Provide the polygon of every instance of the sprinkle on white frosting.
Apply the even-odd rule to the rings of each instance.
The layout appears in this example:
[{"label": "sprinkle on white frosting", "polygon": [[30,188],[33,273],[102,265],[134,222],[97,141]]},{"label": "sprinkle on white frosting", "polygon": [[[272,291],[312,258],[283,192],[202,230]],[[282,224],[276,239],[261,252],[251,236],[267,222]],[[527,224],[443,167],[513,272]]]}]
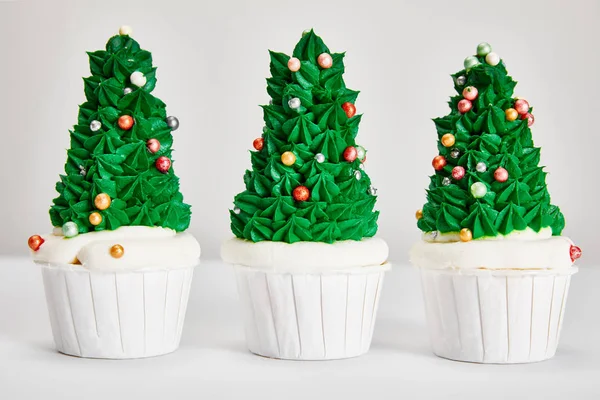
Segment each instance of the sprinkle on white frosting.
[{"label": "sprinkle on white frosting", "polygon": [[430,236],[424,235],[427,239],[415,244],[410,251],[410,260],[413,265],[424,268],[439,269],[513,269],[517,270],[532,269],[557,269],[570,268],[573,264],[570,255],[570,248],[573,243],[567,236],[553,236],[550,229],[541,231],[537,233],[530,229],[518,232],[514,232],[509,235],[491,238],[485,238],[464,242],[457,241],[454,234],[437,235],[433,240]]},{"label": "sprinkle on white frosting", "polygon": [[[109,270],[131,270],[161,268],[185,267],[197,264],[200,256],[200,246],[194,237],[188,233],[178,233],[168,228],[139,226],[124,226],[112,231],[108,230],[91,232],[83,234],[70,238],[53,234],[43,235],[44,242],[38,251],[32,252],[34,261],[43,263],[64,264],[79,264],[86,269]],[[110,248],[116,244],[123,246],[125,252],[121,258],[115,258],[110,255]]]},{"label": "sprinkle on white frosting", "polygon": [[359,241],[350,240],[335,242],[331,244],[320,242],[298,242],[290,244],[284,242],[264,241],[256,243],[238,238],[233,238],[224,242],[221,248],[222,259],[227,263],[276,272],[307,273],[318,273],[354,269],[381,265],[386,263],[389,252],[386,242],[379,238],[366,238]]}]

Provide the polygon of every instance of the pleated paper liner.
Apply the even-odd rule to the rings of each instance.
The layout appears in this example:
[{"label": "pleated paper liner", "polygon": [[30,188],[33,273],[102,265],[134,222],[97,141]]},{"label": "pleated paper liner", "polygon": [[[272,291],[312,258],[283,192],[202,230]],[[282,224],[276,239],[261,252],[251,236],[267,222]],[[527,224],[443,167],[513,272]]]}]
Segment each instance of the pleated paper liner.
[{"label": "pleated paper liner", "polygon": [[108,271],[88,270],[80,266],[49,264],[41,264],[46,295],[52,330],[56,347],[59,352],[79,357],[121,359],[150,357],[171,353],[178,348],[182,332],[194,267],[154,269],[142,271]]},{"label": "pleated paper liner", "polygon": [[536,362],[552,358],[555,354],[559,340],[571,276],[577,272],[577,267],[559,270],[482,270],[420,269],[428,323],[433,352],[438,356],[454,360],[481,363],[495,363],[499,364]]},{"label": "pleated paper liner", "polygon": [[250,351],[259,355],[272,358],[298,360],[328,360],[355,357],[366,353],[370,346],[385,272],[390,268],[388,264],[344,271],[325,273],[283,273],[269,272],[240,265],[235,266],[238,287],[244,315],[247,345]]}]

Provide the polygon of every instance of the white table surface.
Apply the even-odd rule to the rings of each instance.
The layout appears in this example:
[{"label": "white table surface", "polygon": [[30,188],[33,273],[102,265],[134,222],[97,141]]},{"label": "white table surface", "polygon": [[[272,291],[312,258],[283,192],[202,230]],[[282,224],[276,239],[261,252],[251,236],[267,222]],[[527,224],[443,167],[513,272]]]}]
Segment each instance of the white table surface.
[{"label": "white table surface", "polygon": [[431,353],[426,329],[418,270],[397,263],[386,278],[371,350],[367,355],[355,359],[321,362],[304,362],[271,360],[250,354],[246,349],[232,268],[217,261],[204,261],[195,273],[181,346],[178,352],[157,358],[121,361],[83,359],[61,355],[54,351],[40,270],[26,258],[0,258],[0,399],[188,399],[307,399],[419,399],[423,398],[442,399],[600,399],[600,270],[587,266],[573,277],[558,354],[553,360],[529,365],[483,365],[454,362],[438,358]]}]

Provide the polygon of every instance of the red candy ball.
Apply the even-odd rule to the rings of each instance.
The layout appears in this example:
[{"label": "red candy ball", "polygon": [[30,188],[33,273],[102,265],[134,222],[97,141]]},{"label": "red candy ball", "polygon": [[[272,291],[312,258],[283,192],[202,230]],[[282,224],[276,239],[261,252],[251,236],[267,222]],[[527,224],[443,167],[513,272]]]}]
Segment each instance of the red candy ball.
[{"label": "red candy ball", "polygon": [[158,170],[163,173],[167,173],[169,170],[171,166],[171,161],[168,157],[164,156],[160,156],[156,161],[155,165]]},{"label": "red candy ball", "polygon": [[433,168],[437,171],[439,171],[441,170],[446,166],[447,162],[444,156],[439,155],[433,158],[432,164]]},{"label": "red candy ball", "polygon": [[293,191],[293,198],[297,201],[304,201],[308,200],[310,196],[310,192],[308,188],[305,186],[297,186]]},{"label": "red candy ball", "polygon": [[494,179],[499,182],[505,182],[507,181],[509,176],[508,172],[505,168],[501,167],[499,167],[495,170],[494,175]]},{"label": "red candy ball", "polygon": [[261,151],[264,145],[264,141],[263,138],[258,138],[253,141],[253,146],[256,150]]},{"label": "red candy ball", "polygon": [[161,145],[159,141],[157,139],[153,138],[151,139],[149,139],[146,144],[147,146],[148,151],[153,154],[157,153],[159,150]]},{"label": "red candy ball", "polygon": [[532,126],[533,125],[535,120],[534,116],[530,113],[525,113],[527,114],[521,115],[521,118],[522,120],[527,119],[528,121],[528,126]]},{"label": "red candy ball", "polygon": [[41,236],[37,235],[32,235],[28,240],[28,246],[34,251],[38,251],[41,246],[45,241]]},{"label": "red candy ball", "polygon": [[472,101],[476,99],[478,95],[478,89],[475,87],[473,86],[469,86],[465,88],[464,89],[462,93],[464,98],[470,101]]},{"label": "red candy ball", "polygon": [[128,115],[124,115],[118,118],[118,125],[121,129],[125,130],[129,130],[133,127],[134,121],[132,117]]},{"label": "red candy ball", "polygon": [[351,146],[349,146],[344,150],[343,157],[346,161],[351,162],[353,162],[357,157],[357,151],[355,147]]},{"label": "red candy ball", "polygon": [[346,114],[348,118],[352,118],[356,113],[356,109],[355,105],[349,102],[346,102],[342,104],[342,108]]},{"label": "red candy ball", "polygon": [[570,251],[570,257],[573,263],[574,262],[581,257],[582,253],[582,251],[578,246],[572,245],[571,244]]},{"label": "red candy ball", "polygon": [[515,102],[514,107],[517,111],[519,114],[524,115],[528,113],[530,108],[530,107],[529,103],[525,100],[523,99],[519,99]]},{"label": "red candy ball", "polygon": [[463,166],[455,166],[452,170],[452,177],[456,180],[460,180],[464,177],[466,172]]},{"label": "red candy ball", "polygon": [[463,99],[458,102],[458,108],[459,112],[463,114],[466,113],[472,109],[472,105],[471,101],[466,99]]}]

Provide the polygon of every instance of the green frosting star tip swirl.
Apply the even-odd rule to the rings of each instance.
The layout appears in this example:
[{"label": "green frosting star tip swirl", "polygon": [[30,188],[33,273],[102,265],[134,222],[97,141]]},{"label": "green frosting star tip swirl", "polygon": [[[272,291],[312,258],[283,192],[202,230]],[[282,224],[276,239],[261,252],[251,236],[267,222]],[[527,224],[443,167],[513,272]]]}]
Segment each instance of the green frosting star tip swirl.
[{"label": "green frosting star tip swirl", "polygon": [[[252,168],[244,174],[245,190],[234,198],[234,209],[230,211],[232,230],[235,236],[255,242],[266,240],[292,243],[300,241],[313,241],[331,243],[342,240],[358,240],[376,235],[378,212],[373,210],[376,200],[369,176],[360,168],[361,160],[346,161],[342,155],[348,146],[357,147],[356,138],[361,115],[348,116],[342,107],[345,102],[355,103],[358,92],[347,88],[343,79],[344,67],[344,53],[331,53],[320,37],[311,30],[303,34],[291,55],[269,51],[271,77],[267,79],[267,91],[272,99],[271,104],[262,106],[265,124],[262,134],[262,146],[251,153]],[[305,186],[310,192],[307,200],[294,197],[294,189]],[[332,66],[319,66],[318,58],[323,52],[331,56]],[[295,162],[288,166],[281,161],[284,152],[293,152]],[[291,57],[298,59],[300,65],[289,63]]]},{"label": "green frosting star tip swirl", "polygon": [[[518,119],[513,118],[516,99],[512,97],[516,82],[508,75],[504,64],[495,53],[491,53],[491,45],[478,47],[478,55],[468,57],[464,69],[452,75],[458,95],[452,97],[449,103],[451,111],[447,116],[434,119],[438,135],[438,152],[448,162],[430,177],[430,184],[427,193],[427,201],[422,210],[422,217],[418,219],[417,225],[423,232],[438,231],[442,233],[458,232],[465,227],[471,231],[474,239],[502,235],[530,228],[537,232],[546,227],[551,227],[553,235],[560,235],[564,227],[564,217],[557,206],[551,204],[545,180],[546,174],[540,164],[540,149],[534,145],[527,117],[532,110],[520,110]],[[458,104],[463,98],[463,89],[469,86],[475,87],[478,93],[467,112],[459,113]],[[464,167],[466,174],[458,179],[453,179],[452,170],[458,166]],[[442,141],[442,136],[451,134],[454,140]],[[475,183],[477,190],[474,197],[471,189]],[[494,174],[498,168],[503,168],[499,174]],[[452,144],[447,148],[443,142]]]},{"label": "green frosting star tip swirl", "polygon": [[[140,48],[139,44],[127,34],[113,36],[106,45],[106,49],[88,53],[92,76],[83,79],[86,102],[79,107],[78,122],[70,132],[71,145],[68,151],[64,174],[56,185],[58,195],[50,209],[50,216],[53,226],[58,227],[69,221],[77,224],[79,233],[108,229],[112,230],[129,225],[158,226],[183,231],[189,226],[191,212],[179,190],[179,182],[171,167],[165,174],[155,167],[158,157],[172,158],[172,130],[166,122],[166,105],[151,93],[157,83],[151,53]],[[108,208],[100,210],[95,208],[94,199],[100,193],[106,193],[112,200]],[[130,81],[132,72],[142,72],[146,82],[140,88]],[[118,118],[124,115],[133,116],[133,127],[122,129]],[[157,151],[149,151],[146,144],[149,139],[155,139],[161,144]],[[89,217],[92,212],[99,212],[102,218],[100,224],[92,225]]]}]

